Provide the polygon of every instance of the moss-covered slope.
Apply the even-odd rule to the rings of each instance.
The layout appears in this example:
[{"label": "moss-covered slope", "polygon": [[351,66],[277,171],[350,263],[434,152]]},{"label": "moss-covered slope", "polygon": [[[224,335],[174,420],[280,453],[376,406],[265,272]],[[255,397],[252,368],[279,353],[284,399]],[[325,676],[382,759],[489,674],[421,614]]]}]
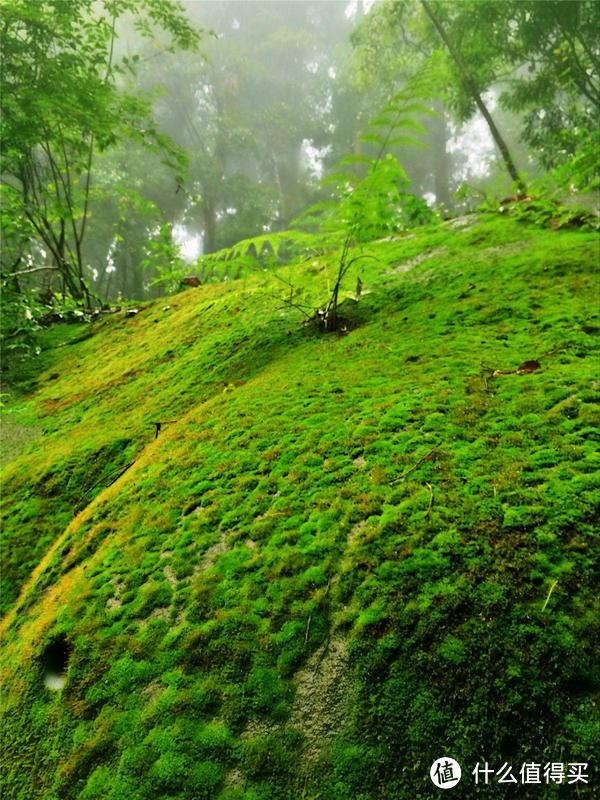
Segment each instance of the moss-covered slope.
[{"label": "moss-covered slope", "polygon": [[[443,226],[368,246],[360,270],[367,295],[343,305],[349,331],[339,335],[318,335],[278,299],[282,283],[269,274],[194,290],[148,305],[135,317],[110,318],[93,328],[94,336],[47,352],[46,369],[11,412],[43,432],[4,470],[3,779],[5,800],[213,800],[358,800],[438,797],[428,767],[438,756],[451,755],[464,765],[460,797],[479,797],[469,772],[477,762],[594,761],[600,738],[598,707],[598,545],[593,535],[598,487],[595,399],[598,390],[597,235],[546,231],[501,218],[486,217]],[[285,276],[316,300],[326,297],[334,260],[316,259],[285,270]],[[65,688],[54,692],[44,684],[44,666],[51,646],[63,648],[68,667]],[[562,785],[548,795],[522,787],[519,797],[572,796],[574,787]],[[515,369],[526,360],[539,360],[541,369],[517,375]],[[489,785],[483,797],[506,797],[507,786]],[[154,421],[167,422],[154,439]]]}]

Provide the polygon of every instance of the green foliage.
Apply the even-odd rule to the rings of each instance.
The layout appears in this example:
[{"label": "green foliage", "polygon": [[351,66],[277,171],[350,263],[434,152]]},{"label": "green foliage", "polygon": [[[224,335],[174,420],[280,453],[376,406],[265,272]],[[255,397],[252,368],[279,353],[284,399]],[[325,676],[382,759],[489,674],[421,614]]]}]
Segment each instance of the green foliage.
[{"label": "green foliage", "polygon": [[[525,113],[523,134],[526,141],[539,152],[543,164],[548,167],[563,163],[573,158],[580,159],[582,146],[590,153],[590,138],[598,136],[592,121],[600,104],[599,63],[594,51],[594,31],[600,23],[600,14],[597,4],[588,0],[580,0],[567,6],[553,0],[541,6],[535,3],[515,4],[511,11],[515,24],[514,38],[510,45],[510,56],[513,63],[527,64],[527,75],[516,76],[501,97],[507,107]],[[597,161],[595,174],[579,172],[578,180],[589,186],[589,180],[597,177]]]},{"label": "green foliage", "polygon": [[145,271],[152,272],[156,276],[150,281],[150,286],[162,286],[167,291],[173,291],[179,288],[182,279],[186,273],[185,265],[180,255],[180,249],[173,239],[171,224],[163,223],[147,238],[146,249],[146,256],[141,263],[141,268]]},{"label": "green foliage", "polygon": [[530,194],[524,195],[517,194],[500,200],[495,195],[481,197],[482,193],[474,191],[464,184],[457,193],[457,198],[475,201],[476,207],[481,211],[497,213],[513,217],[521,221],[531,223],[554,230],[569,228],[579,228],[590,231],[599,231],[600,225],[597,214],[590,211],[578,202],[579,195],[574,193],[565,197],[564,192],[558,189],[555,174],[532,182],[530,189]]},{"label": "green foliage", "polygon": [[[334,184],[335,188],[330,199],[308,209],[299,220],[313,224],[318,220],[324,231],[348,237],[353,241],[364,242],[431,221],[433,217],[425,202],[408,192],[409,182],[406,172],[389,150],[400,145],[423,147],[422,136],[425,132],[424,126],[418,121],[417,116],[432,113],[421,99],[430,95],[431,85],[422,76],[428,72],[425,68],[401,91],[394,96],[369,123],[367,130],[361,137],[361,141],[376,148],[375,155],[353,154],[345,156],[324,180],[325,185]],[[351,173],[347,168],[355,169]]]},{"label": "green foliage", "polygon": [[[330,177],[339,183],[333,200],[323,208],[330,211],[323,221],[324,230],[336,233],[343,231],[351,231],[355,241],[363,243],[431,221],[433,216],[425,201],[408,193],[409,182],[406,173],[395,158],[389,152],[385,157],[368,165],[365,179],[357,182],[355,176],[336,173]],[[357,157],[351,157],[343,163],[354,163]]]},{"label": "green foliage", "polygon": [[242,240],[234,245],[200,257],[197,263],[197,272],[202,284],[216,280],[236,279],[252,273],[277,267],[296,259],[316,256],[324,251],[336,246],[336,239],[324,234],[318,235],[299,230],[291,230],[283,232],[268,233]]},{"label": "green foliage", "polygon": [[79,323],[91,321],[90,315],[81,310],[79,304],[70,297],[48,290],[30,288],[27,284],[27,275],[0,279],[0,361],[2,365],[2,378],[13,388],[17,388],[21,382],[26,383],[28,374],[37,372],[37,368],[31,364],[31,359],[40,355],[42,351],[41,332],[50,325],[58,322]]},{"label": "green foliage", "polygon": [[7,280],[3,285],[0,297],[0,343],[2,354],[3,370],[14,370],[18,368],[18,361],[28,355],[39,354],[40,348],[36,335],[40,328],[39,320],[49,309],[38,302],[32,292],[25,295],[13,281]]},{"label": "green foliage", "polygon": [[504,206],[501,211],[512,214],[518,219],[554,229],[577,227],[589,230],[600,230],[600,221],[597,216],[576,205],[565,205],[547,196],[526,198]]},{"label": "green foliage", "polygon": [[[335,90],[336,78],[333,73],[346,51],[346,37],[352,24],[341,5],[271,4],[266,15],[254,4],[237,4],[234,27],[219,4],[193,3],[187,7],[190,17],[217,34],[203,41],[204,59],[182,53],[168,63],[168,76],[160,75],[164,90],[155,107],[162,127],[189,155],[190,184],[193,188],[185,216],[195,231],[202,231],[205,254],[215,253],[259,232],[287,229],[293,219],[314,197],[318,186],[306,158],[306,143],[322,148],[332,136],[336,117],[323,99]],[[138,73],[148,82],[156,74],[157,61],[147,58]]]},{"label": "green foliage", "polygon": [[[591,187],[598,174],[597,152],[593,155],[593,140],[596,135],[594,122],[600,101],[598,64],[594,36],[599,23],[598,4],[590,0],[576,0],[568,4],[554,0],[543,2],[496,2],[492,0],[475,0],[458,4],[439,2],[430,3],[457,49],[477,91],[482,93],[502,81],[499,99],[503,107],[520,115],[522,136],[544,167],[549,168],[572,162],[578,163],[576,181],[580,188]],[[470,118],[475,110],[472,91],[465,83],[456,65],[449,61],[445,69],[448,100],[460,120]],[[567,175],[565,186],[571,185]]]},{"label": "green foliage", "polygon": [[361,256],[350,258],[349,251],[352,246],[372,240],[378,237],[429,222],[434,218],[425,201],[407,192],[409,181],[405,171],[388,149],[400,145],[421,145],[420,140],[413,135],[425,133],[425,129],[415,116],[430,113],[422,98],[430,97],[433,85],[426,66],[413,76],[412,80],[383,107],[378,116],[371,120],[366,132],[361,137],[362,141],[377,148],[375,155],[354,154],[346,156],[340,161],[339,168],[353,166],[363,170],[363,174],[336,171],[325,179],[325,183],[335,182],[337,189],[330,199],[308,209],[300,220],[314,225],[315,215],[322,230],[341,239],[342,243],[333,287],[323,308],[317,310],[314,317],[319,327],[326,331],[337,331],[340,324],[338,309],[342,286],[352,266]]},{"label": "green foliage", "polygon": [[6,260],[37,259],[39,253],[30,243],[41,245],[64,283],[65,289],[74,299],[91,303],[82,247],[89,216],[92,161],[95,150],[106,150],[125,137],[136,137],[151,148],[161,150],[173,165],[182,166],[179,152],[150,124],[148,100],[118,88],[115,76],[133,63],[116,64],[113,57],[119,19],[131,13],[140,32],[149,36],[154,25],[163,28],[178,47],[194,47],[199,35],[189,26],[178,7],[167,0],[148,0],[142,4],[128,0],[95,4],[87,0],[75,0],[67,4],[44,4],[34,7],[22,0],[9,0],[3,4],[3,13],[2,110],[2,178],[11,199],[3,213],[10,221],[10,245]]},{"label": "green foliage", "polygon": [[566,161],[555,166],[551,173],[559,187],[582,191],[597,192],[600,187],[600,168],[598,162],[598,152],[600,152],[600,133],[596,130],[588,130],[582,128],[576,145],[573,149],[572,156]]}]

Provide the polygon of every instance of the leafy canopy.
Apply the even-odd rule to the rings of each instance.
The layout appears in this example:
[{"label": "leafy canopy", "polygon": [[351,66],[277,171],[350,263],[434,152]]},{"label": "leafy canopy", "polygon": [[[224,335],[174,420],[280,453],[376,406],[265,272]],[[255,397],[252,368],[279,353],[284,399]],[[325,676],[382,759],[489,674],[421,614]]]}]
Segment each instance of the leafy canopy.
[{"label": "leafy canopy", "polygon": [[23,0],[7,0],[3,3],[2,64],[0,79],[4,89],[1,100],[2,121],[1,134],[2,146],[1,167],[4,195],[3,214],[8,234],[2,263],[9,273],[21,263],[32,264],[31,238],[41,241],[70,294],[77,298],[87,295],[82,247],[89,211],[88,204],[94,150],[104,150],[127,136],[135,136],[149,146],[164,149],[175,164],[177,153],[149,122],[149,102],[122,89],[118,78],[135,63],[135,57],[118,61],[114,58],[120,18],[132,14],[137,31],[148,37],[154,27],[161,27],[169,35],[170,47],[195,47],[200,34],[188,24],[180,6],[170,0],[100,0],[49,1],[32,4]]}]

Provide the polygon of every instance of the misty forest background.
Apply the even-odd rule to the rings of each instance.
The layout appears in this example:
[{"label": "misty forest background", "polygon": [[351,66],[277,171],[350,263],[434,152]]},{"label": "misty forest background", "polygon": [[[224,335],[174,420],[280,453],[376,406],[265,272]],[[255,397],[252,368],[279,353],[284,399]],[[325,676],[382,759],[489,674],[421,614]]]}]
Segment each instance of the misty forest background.
[{"label": "misty forest background", "polygon": [[[2,130],[2,228],[3,342],[12,357],[36,353],[36,329],[57,319],[86,319],[93,308],[166,294],[191,275],[200,283],[238,277],[254,256],[254,267],[264,268],[286,251],[269,238],[234,254],[248,256],[242,264],[227,249],[242,239],[292,230],[325,234],[335,208],[354,197],[362,218],[345,216],[346,232],[359,241],[361,225],[371,239],[486,204],[495,208],[505,195],[535,195],[534,217],[569,221],[573,202],[593,209],[597,184],[598,30],[600,7],[594,2],[202,2],[172,3],[167,0],[77,0],[67,3],[3,1]],[[375,184],[359,202],[358,186],[366,177]]]}]

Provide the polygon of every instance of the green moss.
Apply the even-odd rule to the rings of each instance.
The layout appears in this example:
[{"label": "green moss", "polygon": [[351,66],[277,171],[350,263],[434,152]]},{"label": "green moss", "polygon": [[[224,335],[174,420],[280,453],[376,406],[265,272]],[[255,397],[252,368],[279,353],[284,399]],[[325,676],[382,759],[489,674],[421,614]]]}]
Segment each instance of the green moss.
[{"label": "green moss", "polygon": [[454,636],[450,635],[441,642],[438,648],[438,653],[440,657],[451,664],[459,665],[465,661],[467,656],[464,644],[461,640]]},{"label": "green moss", "polygon": [[[369,294],[344,310],[352,324],[347,335],[319,336],[271,297],[280,285],[269,273],[174,296],[166,313],[160,300],[133,318],[115,317],[96,325],[90,338],[49,353],[15,405],[22,420],[43,433],[5,467],[3,579],[7,613],[3,642],[5,794],[12,800],[118,800],[198,797],[225,800],[360,800],[433,797],[427,769],[442,747],[468,765],[484,757],[489,761],[556,760],[561,752],[589,761],[599,722],[594,702],[600,683],[594,657],[600,616],[594,591],[597,572],[597,358],[594,346],[597,239],[581,231],[550,232],[489,215],[460,230],[441,225],[395,241],[369,244],[359,270]],[[58,694],[45,689],[41,664],[45,646],[61,633],[71,645],[66,687]],[[316,305],[327,295],[327,271],[300,264],[284,270]],[[542,369],[517,376],[518,364],[536,357]],[[396,269],[426,250],[432,257],[407,271]],[[170,419],[156,440],[151,422]]]}]

